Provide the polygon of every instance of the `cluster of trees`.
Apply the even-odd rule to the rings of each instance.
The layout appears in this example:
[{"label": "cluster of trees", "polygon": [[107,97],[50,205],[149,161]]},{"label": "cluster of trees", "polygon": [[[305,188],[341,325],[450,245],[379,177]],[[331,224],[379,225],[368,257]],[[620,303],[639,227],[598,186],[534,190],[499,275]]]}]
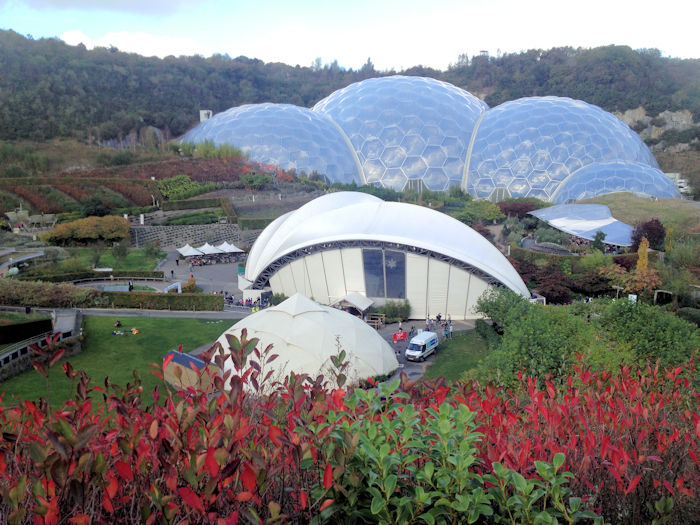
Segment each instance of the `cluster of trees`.
[{"label": "cluster of trees", "polygon": [[493,320],[493,327],[479,320],[477,329],[487,339],[491,351],[473,375],[484,380],[494,380],[507,387],[515,385],[522,370],[543,382],[547,379],[557,381],[572,371],[578,355],[585,355],[587,363],[598,363],[608,366],[622,363],[643,365],[658,361],[664,366],[677,366],[686,362],[700,351],[700,338],[695,325],[659,307],[623,299],[615,301],[598,299],[593,303],[581,303],[567,307],[547,307],[532,303],[508,290],[499,289],[479,299],[477,310]]},{"label": "cluster of trees", "polygon": [[122,217],[110,216],[102,217],[89,217],[59,224],[53,230],[41,235],[41,239],[45,244],[61,246],[70,246],[92,244],[97,242],[108,243],[119,243],[129,237],[129,221]]},{"label": "cluster of trees", "polygon": [[[0,139],[9,140],[24,138],[39,140],[55,137],[75,137],[92,141],[120,140],[133,130],[150,126],[163,130],[163,138],[180,135],[197,122],[199,109],[210,109],[217,112],[245,103],[278,102],[309,107],[335,90],[361,80],[396,72],[377,72],[370,60],[358,71],[342,68],[336,62],[323,66],[317,62],[310,67],[292,66],[241,57],[233,59],[227,56],[149,58],[104,48],[89,51],[83,46],[69,46],[57,39],[34,40],[3,29],[0,34]],[[417,66],[399,73],[409,75],[424,75],[447,81],[483,96],[490,105],[525,96],[556,95],[582,99],[611,111],[643,106],[653,115],[667,109],[690,109],[700,121],[700,76],[697,61],[663,58],[657,50],[633,50],[621,45],[590,49],[556,48],[493,57],[477,56],[470,59],[465,54],[445,72]]]}]

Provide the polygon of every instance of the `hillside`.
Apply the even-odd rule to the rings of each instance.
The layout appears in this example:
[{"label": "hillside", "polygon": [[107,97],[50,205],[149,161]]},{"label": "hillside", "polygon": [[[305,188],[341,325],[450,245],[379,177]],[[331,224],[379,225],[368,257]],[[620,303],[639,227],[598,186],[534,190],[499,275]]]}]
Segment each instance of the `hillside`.
[{"label": "hillside", "polygon": [[[57,39],[31,40],[11,31],[0,31],[0,140],[14,141],[20,139],[43,140],[55,137],[73,137],[91,143],[114,140],[118,143],[135,130],[150,127],[160,130],[159,137],[167,139],[181,134],[197,122],[200,108],[218,112],[241,104],[266,102],[289,103],[309,107],[335,90],[364,79],[398,72],[376,72],[370,60],[358,71],[344,69],[336,62],[324,66],[304,67],[265,62],[244,57],[212,56],[150,58],[103,48],[88,51],[84,46],[69,46]],[[700,122],[700,60],[681,60],[665,58],[656,50],[634,50],[624,46],[609,46],[593,49],[554,48],[493,57],[461,57],[445,72],[417,66],[397,73],[408,75],[425,75],[450,82],[483,98],[491,106],[523,96],[552,95],[573,97],[616,112],[643,107],[651,118],[663,111],[689,110],[696,122]]]}]

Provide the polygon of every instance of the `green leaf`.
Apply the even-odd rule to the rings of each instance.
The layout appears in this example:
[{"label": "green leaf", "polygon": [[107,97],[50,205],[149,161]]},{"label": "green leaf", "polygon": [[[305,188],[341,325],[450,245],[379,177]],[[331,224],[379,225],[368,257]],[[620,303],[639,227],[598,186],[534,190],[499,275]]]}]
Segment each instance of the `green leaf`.
[{"label": "green leaf", "polygon": [[431,513],[429,511],[418,516],[418,518],[423,520],[426,523],[430,525],[434,525],[435,523],[435,519]]},{"label": "green leaf", "polygon": [[569,506],[570,510],[574,513],[577,512],[580,507],[581,503],[581,499],[578,497],[570,497],[569,500]]},{"label": "green leaf", "polygon": [[370,509],[373,515],[376,515],[380,513],[384,507],[385,503],[383,499],[379,496],[375,496],[372,500],[372,501]]},{"label": "green leaf", "polygon": [[563,464],[565,460],[565,457],[563,453],[556,453],[554,457],[552,463],[554,467],[555,471],[558,471],[559,469]]},{"label": "green leaf", "polygon": [[393,494],[397,483],[397,476],[392,474],[392,475],[387,476],[387,477],[384,482],[384,485],[385,493],[390,496]]}]

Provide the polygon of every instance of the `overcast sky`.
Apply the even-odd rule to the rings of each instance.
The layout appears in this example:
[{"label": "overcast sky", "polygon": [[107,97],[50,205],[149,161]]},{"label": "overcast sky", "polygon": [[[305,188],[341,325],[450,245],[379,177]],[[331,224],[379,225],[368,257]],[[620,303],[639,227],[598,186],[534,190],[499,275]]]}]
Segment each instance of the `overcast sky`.
[{"label": "overcast sky", "polygon": [[34,37],[58,37],[73,45],[83,42],[88,48],[113,45],[121,50],[149,56],[226,54],[308,67],[319,56],[324,64],[337,60],[341,67],[358,69],[370,58],[378,70],[399,70],[418,65],[444,70],[462,54],[475,55],[484,49],[492,55],[568,45],[587,48],[610,44],[627,45],[633,48],[658,48],[665,57],[700,58],[700,37],[698,33],[700,2],[689,0],[581,0],[574,2],[565,0],[246,0],[33,0],[0,0],[0,27]]}]

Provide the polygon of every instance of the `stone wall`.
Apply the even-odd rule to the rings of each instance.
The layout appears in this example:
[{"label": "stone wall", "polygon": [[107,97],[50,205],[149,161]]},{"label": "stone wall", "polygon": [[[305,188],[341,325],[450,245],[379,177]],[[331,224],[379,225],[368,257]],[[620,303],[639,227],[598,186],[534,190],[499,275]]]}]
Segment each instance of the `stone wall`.
[{"label": "stone wall", "polygon": [[214,245],[219,244],[225,241],[232,243],[239,247],[250,247],[262,230],[242,230],[235,224],[208,224],[203,225],[157,226],[148,226],[132,225],[130,229],[131,247],[142,247],[148,242],[158,243],[162,249],[173,249],[189,244],[196,247],[208,243]]}]

